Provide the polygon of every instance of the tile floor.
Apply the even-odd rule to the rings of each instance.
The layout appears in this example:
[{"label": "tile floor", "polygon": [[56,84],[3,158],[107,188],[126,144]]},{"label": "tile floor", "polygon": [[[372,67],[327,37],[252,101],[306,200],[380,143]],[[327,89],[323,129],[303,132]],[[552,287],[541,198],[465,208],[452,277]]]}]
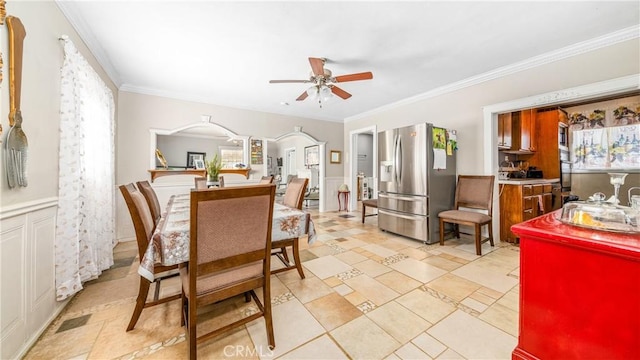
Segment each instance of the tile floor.
[{"label": "tile floor", "polygon": [[[482,257],[476,256],[471,238],[447,241],[445,246],[430,245],[377,230],[377,217],[368,217],[363,225],[359,213],[320,213],[310,209],[318,234],[318,240],[310,246],[301,238],[302,256],[306,279],[301,280],[295,270],[272,276],[271,288],[276,346],[273,351],[268,350],[264,322],[262,318],[213,339],[199,346],[197,355],[202,358],[353,359],[508,359],[517,343],[519,247],[499,242],[493,249],[485,242]],[[135,330],[125,332],[133,308],[138,285],[136,246],[134,241],[118,244],[114,251],[116,264],[98,279],[86,284],[27,354],[25,359],[180,359],[188,357],[184,330],[180,325],[179,300],[144,310]],[[256,308],[241,296],[212,306],[203,313],[203,326],[213,326],[242,316]],[[179,292],[178,278],[163,284],[163,293]]]}]

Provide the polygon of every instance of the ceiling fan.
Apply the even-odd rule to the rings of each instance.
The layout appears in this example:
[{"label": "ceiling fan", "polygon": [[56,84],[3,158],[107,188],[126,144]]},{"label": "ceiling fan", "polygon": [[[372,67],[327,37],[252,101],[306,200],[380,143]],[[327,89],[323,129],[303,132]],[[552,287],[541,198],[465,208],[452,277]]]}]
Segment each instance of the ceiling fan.
[{"label": "ceiling fan", "polygon": [[343,99],[347,99],[353,95],[335,85],[335,83],[341,83],[350,81],[367,80],[374,78],[372,72],[364,72],[337,76],[333,76],[331,70],[324,68],[326,58],[317,58],[309,57],[309,61],[312,69],[309,80],[270,80],[269,83],[313,83],[313,85],[299,96],[295,99],[300,102],[310,96],[316,96],[320,105],[331,97],[332,93]]}]

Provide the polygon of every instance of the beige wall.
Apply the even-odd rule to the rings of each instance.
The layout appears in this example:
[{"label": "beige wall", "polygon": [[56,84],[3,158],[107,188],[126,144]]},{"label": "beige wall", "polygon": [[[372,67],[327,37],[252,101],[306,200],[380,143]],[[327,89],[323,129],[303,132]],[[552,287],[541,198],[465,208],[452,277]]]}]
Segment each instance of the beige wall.
[{"label": "beige wall", "polygon": [[62,42],[58,40],[59,35],[67,34],[76,46],[112,90],[117,105],[117,90],[95,59],[53,1],[7,1],[7,14],[20,18],[27,33],[24,43],[21,101],[21,109],[23,117],[23,129],[28,139],[29,148],[27,169],[28,187],[9,189],[4,168],[4,147],[9,125],[7,116],[9,111],[9,87],[7,29],[6,25],[0,27],[0,43],[4,61],[3,78],[0,90],[0,122],[3,128],[2,141],[2,166],[0,166],[0,199],[2,207],[44,199],[57,196],[58,186],[59,105],[60,101],[60,71],[63,61],[63,49]]},{"label": "beige wall", "polygon": [[[345,149],[348,148],[348,135],[350,131],[377,124],[378,131],[396,127],[424,122],[451,129],[457,129],[459,147],[457,161],[458,174],[482,174],[484,159],[493,155],[484,153],[483,142],[492,140],[483,138],[483,107],[490,105],[514,100],[634,74],[640,73],[640,43],[637,38],[628,41],[537,67],[446,94],[390,109],[361,118],[346,122],[344,132]],[[347,163],[344,172],[348,173]]]}]

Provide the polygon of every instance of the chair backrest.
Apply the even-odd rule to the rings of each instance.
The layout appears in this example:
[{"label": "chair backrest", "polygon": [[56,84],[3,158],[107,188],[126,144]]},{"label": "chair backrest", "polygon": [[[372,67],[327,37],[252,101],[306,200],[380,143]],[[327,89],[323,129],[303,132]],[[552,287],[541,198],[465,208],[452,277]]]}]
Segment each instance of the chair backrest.
[{"label": "chair backrest", "polygon": [[294,175],[291,174],[287,175],[287,177],[286,184],[288,185],[293,179],[297,178],[297,175]]},{"label": "chair backrest", "polygon": [[156,225],[162,214],[162,210],[158,200],[157,195],[152,187],[148,181],[140,181],[136,183],[140,192],[144,195],[154,220],[154,225]]},{"label": "chair backrest", "polygon": [[[260,260],[269,261],[271,250],[271,235],[275,189],[275,185],[271,184],[227,188],[214,191],[197,191],[191,192],[190,205],[190,250],[189,273],[198,276],[208,273],[233,268]],[[267,263],[266,274],[270,271]]]},{"label": "chair backrest", "polygon": [[487,210],[489,216],[492,216],[493,190],[495,176],[485,176],[459,175],[455,195],[455,208],[458,209],[461,207],[476,209]]},{"label": "chair backrest", "polygon": [[274,177],[272,176],[262,176],[259,182],[259,184],[268,184],[273,183]]},{"label": "chair backrest", "polygon": [[207,185],[207,178],[205,177],[194,177],[195,187],[196,190],[204,190],[208,188]]},{"label": "chair backrest", "polygon": [[140,259],[142,259],[155,228],[151,212],[146,200],[143,194],[135,188],[132,182],[132,184],[120,185],[120,189],[131,216],[134,226],[138,248]]},{"label": "chair backrest", "polygon": [[290,183],[288,184],[284,195],[283,202],[284,205],[293,208],[302,209],[302,206],[305,194],[309,179],[307,178],[296,178],[298,177],[292,179]]},{"label": "chair backrest", "polygon": [[220,188],[224,188],[225,186],[224,182],[224,178],[223,176],[219,176],[218,178],[219,186]]}]

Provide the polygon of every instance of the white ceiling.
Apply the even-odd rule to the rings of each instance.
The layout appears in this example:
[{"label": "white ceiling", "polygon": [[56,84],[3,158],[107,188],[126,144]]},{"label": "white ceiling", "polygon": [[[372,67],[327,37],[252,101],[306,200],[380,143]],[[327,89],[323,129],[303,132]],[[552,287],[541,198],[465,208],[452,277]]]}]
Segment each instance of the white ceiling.
[{"label": "white ceiling", "polygon": [[[637,34],[640,21],[640,1],[561,1],[541,2],[450,1],[370,2],[315,1],[257,2],[233,1],[57,1],[60,7],[119,88],[123,90],[253,110],[335,121],[339,121],[493,71],[500,68],[621,30]],[[308,79],[310,71],[308,57],[328,58],[326,65],[336,75],[372,71],[374,79],[337,84],[353,96],[346,101],[335,97],[321,108],[310,98],[301,102],[294,101],[310,84],[268,84],[270,79]]]}]

